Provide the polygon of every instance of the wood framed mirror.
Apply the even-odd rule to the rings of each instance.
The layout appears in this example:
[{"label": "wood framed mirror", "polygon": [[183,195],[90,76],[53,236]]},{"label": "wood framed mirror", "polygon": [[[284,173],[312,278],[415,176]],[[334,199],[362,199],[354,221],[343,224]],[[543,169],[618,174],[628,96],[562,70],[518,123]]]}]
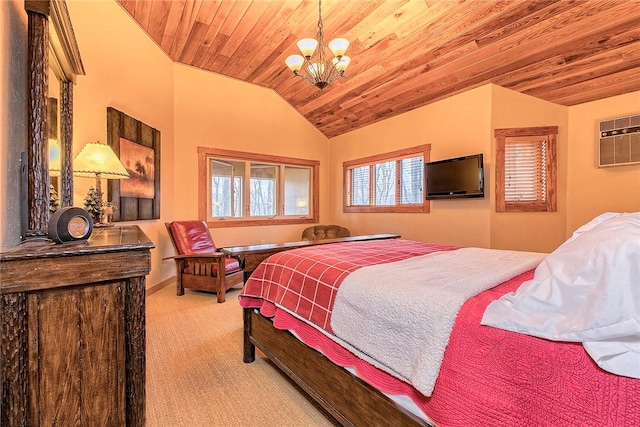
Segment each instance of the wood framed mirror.
[{"label": "wood framed mirror", "polygon": [[[46,235],[49,218],[49,129],[52,119],[49,118],[49,97],[58,98],[57,118],[58,122],[57,134],[61,156],[60,186],[59,190],[61,207],[73,205],[72,140],[73,130],[73,86],[76,81],[76,76],[85,74],[65,0],[24,0],[28,18],[28,149],[23,159],[23,168],[26,176],[23,180],[27,190],[22,192],[23,206],[23,239]],[[59,90],[59,94],[52,94],[49,90],[49,76],[55,76]]]}]

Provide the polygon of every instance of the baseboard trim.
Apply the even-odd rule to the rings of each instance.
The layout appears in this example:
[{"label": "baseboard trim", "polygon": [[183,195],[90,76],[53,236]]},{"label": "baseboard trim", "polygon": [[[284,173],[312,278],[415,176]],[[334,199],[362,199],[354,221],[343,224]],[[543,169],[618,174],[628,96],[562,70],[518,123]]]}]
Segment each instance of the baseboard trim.
[{"label": "baseboard trim", "polygon": [[158,284],[146,289],[146,296],[152,295],[153,293],[157,292],[167,286],[172,285],[170,284],[175,284],[176,276],[173,276],[163,281]]}]

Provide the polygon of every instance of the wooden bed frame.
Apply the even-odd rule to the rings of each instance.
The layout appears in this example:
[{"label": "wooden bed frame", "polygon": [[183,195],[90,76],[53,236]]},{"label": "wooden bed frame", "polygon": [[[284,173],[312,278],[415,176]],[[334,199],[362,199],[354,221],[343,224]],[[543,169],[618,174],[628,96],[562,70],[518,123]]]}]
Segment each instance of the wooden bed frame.
[{"label": "wooden bed frame", "polygon": [[248,363],[255,361],[255,347],[259,348],[271,361],[335,418],[343,426],[383,425],[388,426],[429,426],[424,421],[398,407],[393,401],[371,386],[342,368],[334,364],[319,352],[305,345],[287,331],[279,330],[273,326],[271,321],[262,316],[253,309],[245,308],[243,312],[244,324],[244,339],[243,362]]}]

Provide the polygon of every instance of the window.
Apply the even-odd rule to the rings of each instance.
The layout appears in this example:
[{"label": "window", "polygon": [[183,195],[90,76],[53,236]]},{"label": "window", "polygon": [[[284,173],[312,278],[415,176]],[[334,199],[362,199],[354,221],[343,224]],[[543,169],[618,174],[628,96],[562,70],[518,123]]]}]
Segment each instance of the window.
[{"label": "window", "polygon": [[343,163],[344,187],[344,212],[429,212],[429,205],[424,196],[424,163],[429,161],[430,145],[423,145],[416,147],[350,161]]},{"label": "window", "polygon": [[496,212],[555,212],[557,208],[556,203],[556,137],[559,129],[554,126],[511,129],[495,129],[496,145]]},{"label": "window", "polygon": [[264,155],[203,147],[198,147],[199,167],[199,216],[213,227],[283,224],[312,223],[318,221],[318,184],[319,162],[315,161]]}]

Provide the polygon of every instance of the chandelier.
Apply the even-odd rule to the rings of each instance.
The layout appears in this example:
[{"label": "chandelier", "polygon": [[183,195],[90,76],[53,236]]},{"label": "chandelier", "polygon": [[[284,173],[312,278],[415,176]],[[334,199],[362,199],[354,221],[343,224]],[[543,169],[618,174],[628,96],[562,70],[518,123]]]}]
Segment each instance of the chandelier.
[{"label": "chandelier", "polygon": [[285,63],[293,72],[294,76],[301,78],[320,89],[324,88],[339,77],[343,76],[345,71],[351,60],[345,53],[349,45],[349,40],[342,38],[337,38],[328,43],[328,47],[334,56],[332,60],[327,59],[327,47],[324,43],[323,30],[323,24],[321,14],[321,0],[319,0],[319,9],[318,28],[315,39],[307,38],[298,41],[297,45],[303,55],[292,55],[285,59]]}]

